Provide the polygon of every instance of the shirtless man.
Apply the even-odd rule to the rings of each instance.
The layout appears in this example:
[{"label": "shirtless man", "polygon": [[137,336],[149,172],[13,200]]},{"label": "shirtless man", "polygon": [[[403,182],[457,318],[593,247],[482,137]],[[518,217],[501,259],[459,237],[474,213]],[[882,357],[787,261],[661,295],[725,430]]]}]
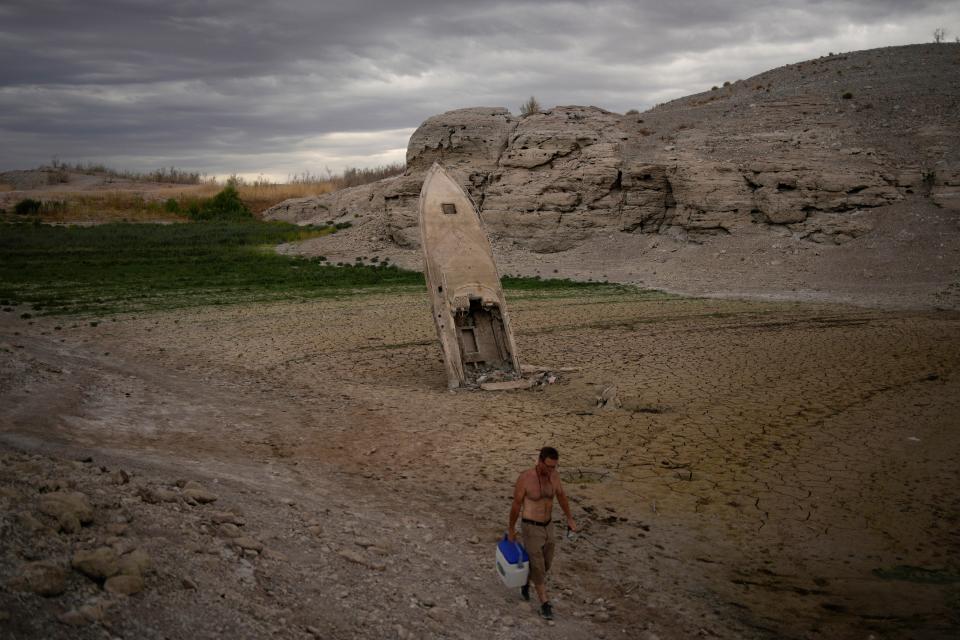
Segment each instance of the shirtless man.
[{"label": "shirtless man", "polygon": [[553,560],[554,550],[553,529],[550,524],[555,496],[567,518],[567,525],[573,532],[577,529],[557,469],[559,454],[555,448],[547,446],[541,449],[536,466],[521,473],[516,482],[514,496],[509,517],[508,536],[511,541],[516,541],[515,525],[522,512],[522,523],[521,528],[522,540],[530,559],[529,583],[521,588],[521,596],[529,601],[529,584],[533,582],[540,604],[540,615],[549,621],[553,619],[552,607],[547,596],[545,579]]}]

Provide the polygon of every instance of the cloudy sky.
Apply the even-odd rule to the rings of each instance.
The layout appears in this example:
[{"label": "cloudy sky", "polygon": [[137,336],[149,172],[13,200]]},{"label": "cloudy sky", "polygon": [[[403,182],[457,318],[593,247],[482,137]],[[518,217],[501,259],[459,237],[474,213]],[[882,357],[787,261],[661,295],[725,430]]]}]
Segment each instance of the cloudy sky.
[{"label": "cloudy sky", "polygon": [[0,5],[0,170],[34,167],[56,158],[69,162],[99,162],[119,169],[148,170],[170,166],[217,175],[236,173],[280,179],[306,171],[314,173],[402,161],[409,134],[427,117],[451,109],[470,106],[503,106],[515,111],[532,94],[544,105],[591,104],[615,111],[639,109],[785,64],[836,52],[931,41],[934,28],[943,27],[950,42],[960,33],[960,3],[956,0],[890,0],[757,2],[748,0],[595,0],[591,2],[464,0],[162,0],[1,0]]}]

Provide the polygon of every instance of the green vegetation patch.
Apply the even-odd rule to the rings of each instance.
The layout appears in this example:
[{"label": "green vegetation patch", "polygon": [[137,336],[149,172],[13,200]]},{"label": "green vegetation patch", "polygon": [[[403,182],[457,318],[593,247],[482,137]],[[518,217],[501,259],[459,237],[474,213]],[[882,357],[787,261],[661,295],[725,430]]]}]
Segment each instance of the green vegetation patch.
[{"label": "green vegetation patch", "polygon": [[657,297],[665,295],[658,291],[641,289],[633,285],[591,281],[577,281],[566,279],[543,279],[539,277],[503,276],[501,280],[502,285],[507,294],[507,300],[555,298],[564,298],[590,296],[591,301],[583,304],[592,304],[596,302],[596,298],[602,296],[611,296],[618,299],[624,294],[640,294]]},{"label": "green vegetation patch", "polygon": [[212,221],[181,224],[109,224],[87,227],[28,224],[0,224],[0,298],[34,305],[34,315],[69,314],[73,313],[100,314],[255,301],[312,298],[349,293],[358,288],[379,288],[423,284],[422,274],[384,265],[330,266],[322,260],[279,255],[271,249],[278,244],[333,233],[335,229],[328,227],[300,227],[284,223]]},{"label": "green vegetation patch", "polygon": [[[424,287],[423,274],[385,264],[341,263],[330,265],[324,257],[308,258],[276,254],[276,245],[334,233],[347,225],[300,227],[285,223],[235,219],[247,215],[236,208],[234,194],[227,188],[204,213],[214,218],[191,223],[163,224],[115,223],[91,226],[57,226],[41,224],[0,224],[0,299],[33,305],[30,315],[86,314],[93,315],[260,301],[305,299],[405,287]],[[505,276],[502,283],[510,293],[509,298],[582,296],[587,293],[618,296],[636,288],[613,284]]]}]

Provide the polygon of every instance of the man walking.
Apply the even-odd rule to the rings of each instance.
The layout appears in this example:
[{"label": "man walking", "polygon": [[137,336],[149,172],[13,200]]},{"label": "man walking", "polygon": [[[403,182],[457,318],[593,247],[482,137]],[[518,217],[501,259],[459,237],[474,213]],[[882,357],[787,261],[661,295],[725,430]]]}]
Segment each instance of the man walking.
[{"label": "man walking", "polygon": [[509,517],[508,536],[511,541],[516,541],[515,525],[522,512],[521,528],[522,542],[528,553],[530,570],[528,583],[521,588],[521,596],[529,601],[529,584],[533,584],[539,601],[541,616],[549,621],[553,619],[552,607],[546,592],[546,575],[551,566],[555,550],[551,522],[554,496],[556,497],[567,519],[567,525],[571,531],[576,531],[576,526],[557,470],[559,455],[555,448],[548,446],[541,448],[536,466],[521,473],[517,480]]}]

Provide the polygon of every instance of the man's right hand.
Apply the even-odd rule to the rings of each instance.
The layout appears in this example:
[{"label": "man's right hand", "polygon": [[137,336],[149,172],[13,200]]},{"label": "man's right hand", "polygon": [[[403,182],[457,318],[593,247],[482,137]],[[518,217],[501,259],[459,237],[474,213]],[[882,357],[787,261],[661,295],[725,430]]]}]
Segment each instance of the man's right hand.
[{"label": "man's right hand", "polygon": [[517,536],[516,531],[511,529],[507,533],[508,538],[510,542],[515,543],[516,541]]}]

